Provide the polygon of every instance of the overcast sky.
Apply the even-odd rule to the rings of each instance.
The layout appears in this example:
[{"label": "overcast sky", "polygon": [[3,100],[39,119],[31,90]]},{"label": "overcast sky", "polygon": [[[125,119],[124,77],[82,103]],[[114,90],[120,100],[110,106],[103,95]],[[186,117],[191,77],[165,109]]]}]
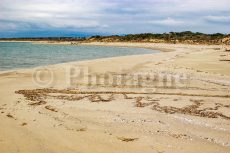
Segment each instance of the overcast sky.
[{"label": "overcast sky", "polygon": [[116,34],[139,33],[151,32],[156,33],[160,33],[174,31],[185,31],[189,30],[195,32],[214,33],[220,32],[225,33],[230,33],[230,0],[42,0],[0,0],[0,37],[34,36],[50,36],[85,34]]}]

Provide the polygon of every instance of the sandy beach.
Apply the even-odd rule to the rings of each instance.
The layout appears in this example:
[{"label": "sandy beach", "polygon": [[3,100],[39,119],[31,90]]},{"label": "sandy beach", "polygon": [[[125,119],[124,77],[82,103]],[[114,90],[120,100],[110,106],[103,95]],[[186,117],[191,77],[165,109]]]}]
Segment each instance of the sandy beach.
[{"label": "sandy beach", "polygon": [[164,44],[144,43],[95,43],[86,43],[82,45],[91,45],[114,46],[148,48],[161,51],[159,53],[109,58],[78,62],[59,64],[29,69],[0,72],[0,153],[7,153],[114,153],[199,153],[230,153],[230,53],[225,50],[230,46],[209,45]]}]

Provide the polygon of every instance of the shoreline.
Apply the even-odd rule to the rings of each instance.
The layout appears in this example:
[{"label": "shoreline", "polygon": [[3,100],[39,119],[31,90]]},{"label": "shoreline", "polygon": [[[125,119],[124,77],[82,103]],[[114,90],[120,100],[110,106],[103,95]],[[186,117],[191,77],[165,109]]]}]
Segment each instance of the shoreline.
[{"label": "shoreline", "polygon": [[103,58],[93,59],[89,59],[77,61],[71,61],[63,63],[52,64],[44,65],[28,68],[21,68],[9,70],[5,70],[1,71],[0,69],[0,75],[6,73],[8,73],[20,71],[27,71],[31,70],[38,69],[46,67],[52,67],[61,66],[73,64],[82,64],[90,62],[94,62],[108,60],[113,60],[123,58],[137,57],[145,55],[159,54],[160,52],[156,53],[145,54],[131,55],[126,55],[122,56],[110,57]]},{"label": "shoreline", "polygon": [[[175,44],[157,43],[145,43],[119,42],[113,42],[109,43],[101,42],[96,42],[84,43],[85,42],[77,44],[77,46],[105,46],[118,47],[122,47],[137,48],[150,49],[154,51],[165,52],[172,52],[177,50],[175,48],[173,49],[169,47],[164,47],[165,45],[174,46],[180,45],[183,46],[191,46],[196,47],[201,45],[189,44],[190,45],[182,44]],[[69,64],[81,62],[87,62],[96,60],[100,60],[107,59],[123,57],[132,56],[137,56],[146,55],[144,54],[140,54],[138,55],[129,55],[113,57],[102,58],[85,60],[79,61],[72,61],[63,63],[51,64],[39,66],[28,68],[22,68],[7,70],[0,70],[0,74],[7,73],[15,72],[20,71],[27,71],[31,69],[40,69],[38,68],[53,66],[63,64]],[[7,40],[7,41],[0,40],[0,42],[22,42],[39,44],[58,45],[71,45],[72,42],[58,42],[40,41],[17,41],[15,40],[11,41]],[[206,45],[209,47],[217,47],[224,46],[225,48],[225,45]]]},{"label": "shoreline", "polygon": [[[34,69],[38,69],[44,67],[51,67],[59,65],[66,65],[76,63],[92,62],[100,60],[113,60],[115,58],[130,57],[135,56],[149,55],[145,54],[139,54],[135,55],[125,55],[121,56],[109,57],[94,59],[88,59],[76,61],[72,61],[61,63],[51,64],[38,66],[27,68],[19,68],[7,70],[0,70],[0,74],[15,72],[20,71],[26,71]],[[153,51],[158,51],[155,53],[149,53],[149,54],[150,55],[155,54],[162,52],[166,52],[171,49],[165,49],[161,48],[155,49],[156,48],[147,47],[139,45],[139,46],[126,45],[120,46],[122,45],[113,45],[97,44],[82,44],[78,46],[101,46],[118,47],[122,47],[137,48],[149,49]],[[52,45],[52,42],[51,44],[47,42],[40,42],[37,44],[48,44]],[[60,45],[69,45],[71,44],[67,44],[57,43]],[[25,41],[29,43],[35,43],[32,41]],[[15,42],[17,42],[16,40]]]},{"label": "shoreline", "polygon": [[[170,49],[154,47],[146,47],[142,45],[144,44],[150,44],[152,45],[157,44],[155,45],[162,44],[167,44],[165,43],[145,43],[139,42],[141,43],[124,42],[92,42],[80,42],[68,41],[64,42],[48,41],[18,41],[14,40],[10,41],[1,41],[0,39],[0,42],[24,42],[37,44],[41,44],[58,45],[67,45],[84,46],[106,46],[121,47],[125,47],[138,48],[142,48],[155,50],[159,50],[164,52],[175,51],[171,49]],[[77,44],[72,44],[72,43],[76,43]],[[135,44],[134,46],[132,45]]]}]

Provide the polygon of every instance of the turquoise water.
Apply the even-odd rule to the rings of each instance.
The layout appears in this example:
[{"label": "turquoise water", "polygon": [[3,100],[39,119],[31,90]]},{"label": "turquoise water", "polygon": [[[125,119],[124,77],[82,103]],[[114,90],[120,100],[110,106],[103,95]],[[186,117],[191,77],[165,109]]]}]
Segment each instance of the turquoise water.
[{"label": "turquoise water", "polygon": [[142,54],[149,54],[157,52],[149,49],[135,48],[116,47],[94,46],[84,46],[62,45],[38,44],[19,42],[0,42],[0,71],[24,68],[29,68],[46,65],[75,61],[79,61],[102,58],[111,57]]}]

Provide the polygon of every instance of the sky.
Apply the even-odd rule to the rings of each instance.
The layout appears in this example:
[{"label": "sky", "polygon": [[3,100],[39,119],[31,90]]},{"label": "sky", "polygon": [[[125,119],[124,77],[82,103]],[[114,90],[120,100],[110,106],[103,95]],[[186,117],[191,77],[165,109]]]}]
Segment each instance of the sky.
[{"label": "sky", "polygon": [[99,34],[100,35],[126,34],[145,33],[156,33],[188,31],[208,33],[217,33],[217,32],[229,34],[230,32],[230,0],[0,0],[0,37],[26,37],[59,36],[87,36]]}]

